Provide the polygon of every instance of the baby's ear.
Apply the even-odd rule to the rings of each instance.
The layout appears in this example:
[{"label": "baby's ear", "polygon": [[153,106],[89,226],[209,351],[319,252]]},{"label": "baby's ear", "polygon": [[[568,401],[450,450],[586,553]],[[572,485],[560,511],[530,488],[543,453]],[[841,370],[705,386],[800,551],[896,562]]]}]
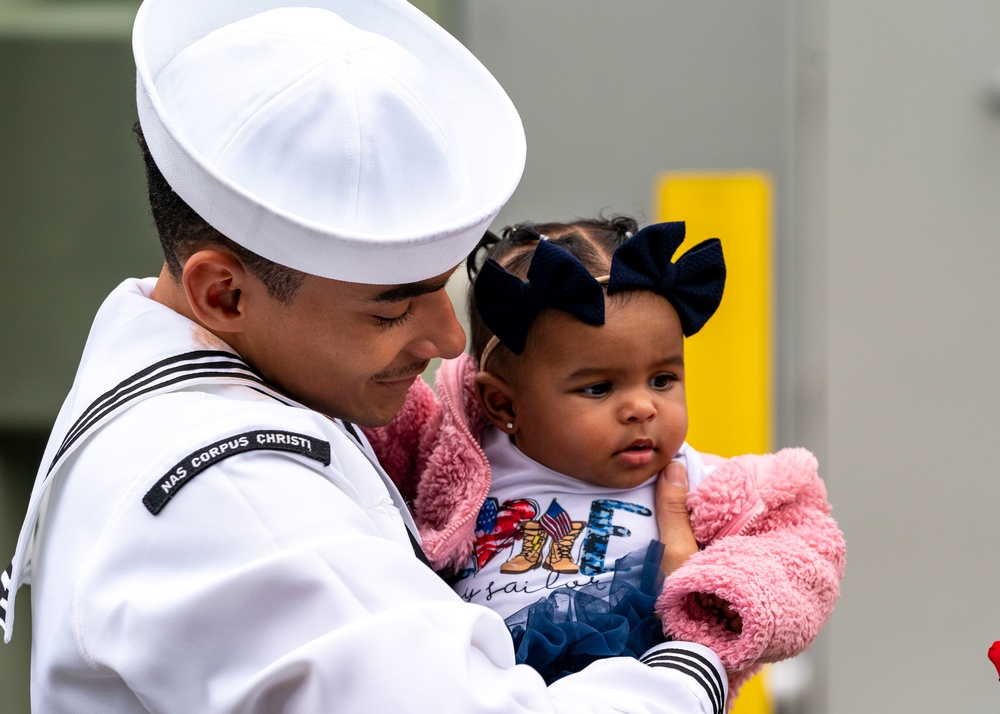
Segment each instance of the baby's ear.
[{"label": "baby's ear", "polygon": [[514,389],[507,381],[496,375],[488,372],[480,371],[475,378],[476,389],[480,401],[489,420],[499,429],[509,434],[514,434],[517,430],[514,406]]}]

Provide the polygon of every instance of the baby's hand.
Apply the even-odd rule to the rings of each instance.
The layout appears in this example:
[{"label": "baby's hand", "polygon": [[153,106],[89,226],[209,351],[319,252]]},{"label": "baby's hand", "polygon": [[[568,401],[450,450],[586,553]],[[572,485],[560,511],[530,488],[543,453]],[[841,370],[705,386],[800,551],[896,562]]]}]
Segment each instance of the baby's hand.
[{"label": "baby's hand", "polygon": [[694,536],[687,507],[688,485],[685,466],[679,462],[672,462],[660,473],[656,486],[656,516],[659,529],[660,541],[665,546],[660,568],[664,576],[668,576],[683,564],[692,555],[698,552],[698,546]]},{"label": "baby's hand", "polygon": [[740,614],[733,609],[729,603],[714,594],[704,593],[695,593],[694,597],[697,601],[700,607],[710,616],[714,617],[731,631],[735,633],[741,633],[743,624]]}]

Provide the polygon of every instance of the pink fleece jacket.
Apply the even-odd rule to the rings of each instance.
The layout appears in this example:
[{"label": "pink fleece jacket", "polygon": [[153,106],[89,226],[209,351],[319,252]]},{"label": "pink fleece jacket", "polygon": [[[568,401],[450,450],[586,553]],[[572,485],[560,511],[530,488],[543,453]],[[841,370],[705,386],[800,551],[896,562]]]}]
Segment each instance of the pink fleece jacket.
[{"label": "pink fleece jacket", "polygon": [[[829,617],[837,600],[845,562],[845,541],[833,518],[814,455],[803,449],[785,449],[769,456],[748,455],[727,460],[703,454],[705,461],[718,467],[688,497],[695,537],[703,548],[667,578],[656,602],[667,634],[677,639],[701,643],[713,649],[726,665],[734,691],[763,664],[798,655],[812,642]],[[420,379],[415,382],[399,415],[385,427],[364,430],[380,460],[409,503],[421,533],[424,550],[433,568],[451,572],[466,563],[474,548],[476,519],[490,489],[491,471],[477,437],[487,422],[473,386],[477,365],[469,355],[442,363],[436,378],[437,395]],[[702,611],[692,594],[713,593],[731,604],[743,619],[742,633],[733,633]]]}]

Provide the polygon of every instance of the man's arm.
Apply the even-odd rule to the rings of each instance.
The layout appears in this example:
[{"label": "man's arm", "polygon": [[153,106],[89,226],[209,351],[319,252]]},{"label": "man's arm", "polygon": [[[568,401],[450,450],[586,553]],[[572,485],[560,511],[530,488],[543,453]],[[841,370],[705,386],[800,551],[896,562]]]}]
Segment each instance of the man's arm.
[{"label": "man's arm", "polygon": [[77,641],[91,666],[119,675],[151,711],[221,713],[250,712],[497,712],[723,712],[726,683],[719,660],[708,649],[667,643],[638,660],[620,658],[599,662],[549,688],[531,668],[516,666],[507,629],[496,613],[462,602],[434,573],[415,558],[390,502],[341,473],[325,479],[286,453],[262,452],[233,456],[207,470],[154,519],[134,494],[124,494],[78,589]]}]

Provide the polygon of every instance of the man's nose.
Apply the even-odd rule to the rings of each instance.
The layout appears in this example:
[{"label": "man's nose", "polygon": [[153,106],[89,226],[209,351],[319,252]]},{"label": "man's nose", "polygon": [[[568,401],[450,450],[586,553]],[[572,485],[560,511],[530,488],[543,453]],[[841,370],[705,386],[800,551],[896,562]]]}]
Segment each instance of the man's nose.
[{"label": "man's nose", "polygon": [[449,359],[457,357],[464,351],[466,344],[465,332],[458,320],[450,297],[443,288],[427,296],[428,302],[424,317],[423,334],[413,349],[415,356],[424,359],[442,358]]}]

